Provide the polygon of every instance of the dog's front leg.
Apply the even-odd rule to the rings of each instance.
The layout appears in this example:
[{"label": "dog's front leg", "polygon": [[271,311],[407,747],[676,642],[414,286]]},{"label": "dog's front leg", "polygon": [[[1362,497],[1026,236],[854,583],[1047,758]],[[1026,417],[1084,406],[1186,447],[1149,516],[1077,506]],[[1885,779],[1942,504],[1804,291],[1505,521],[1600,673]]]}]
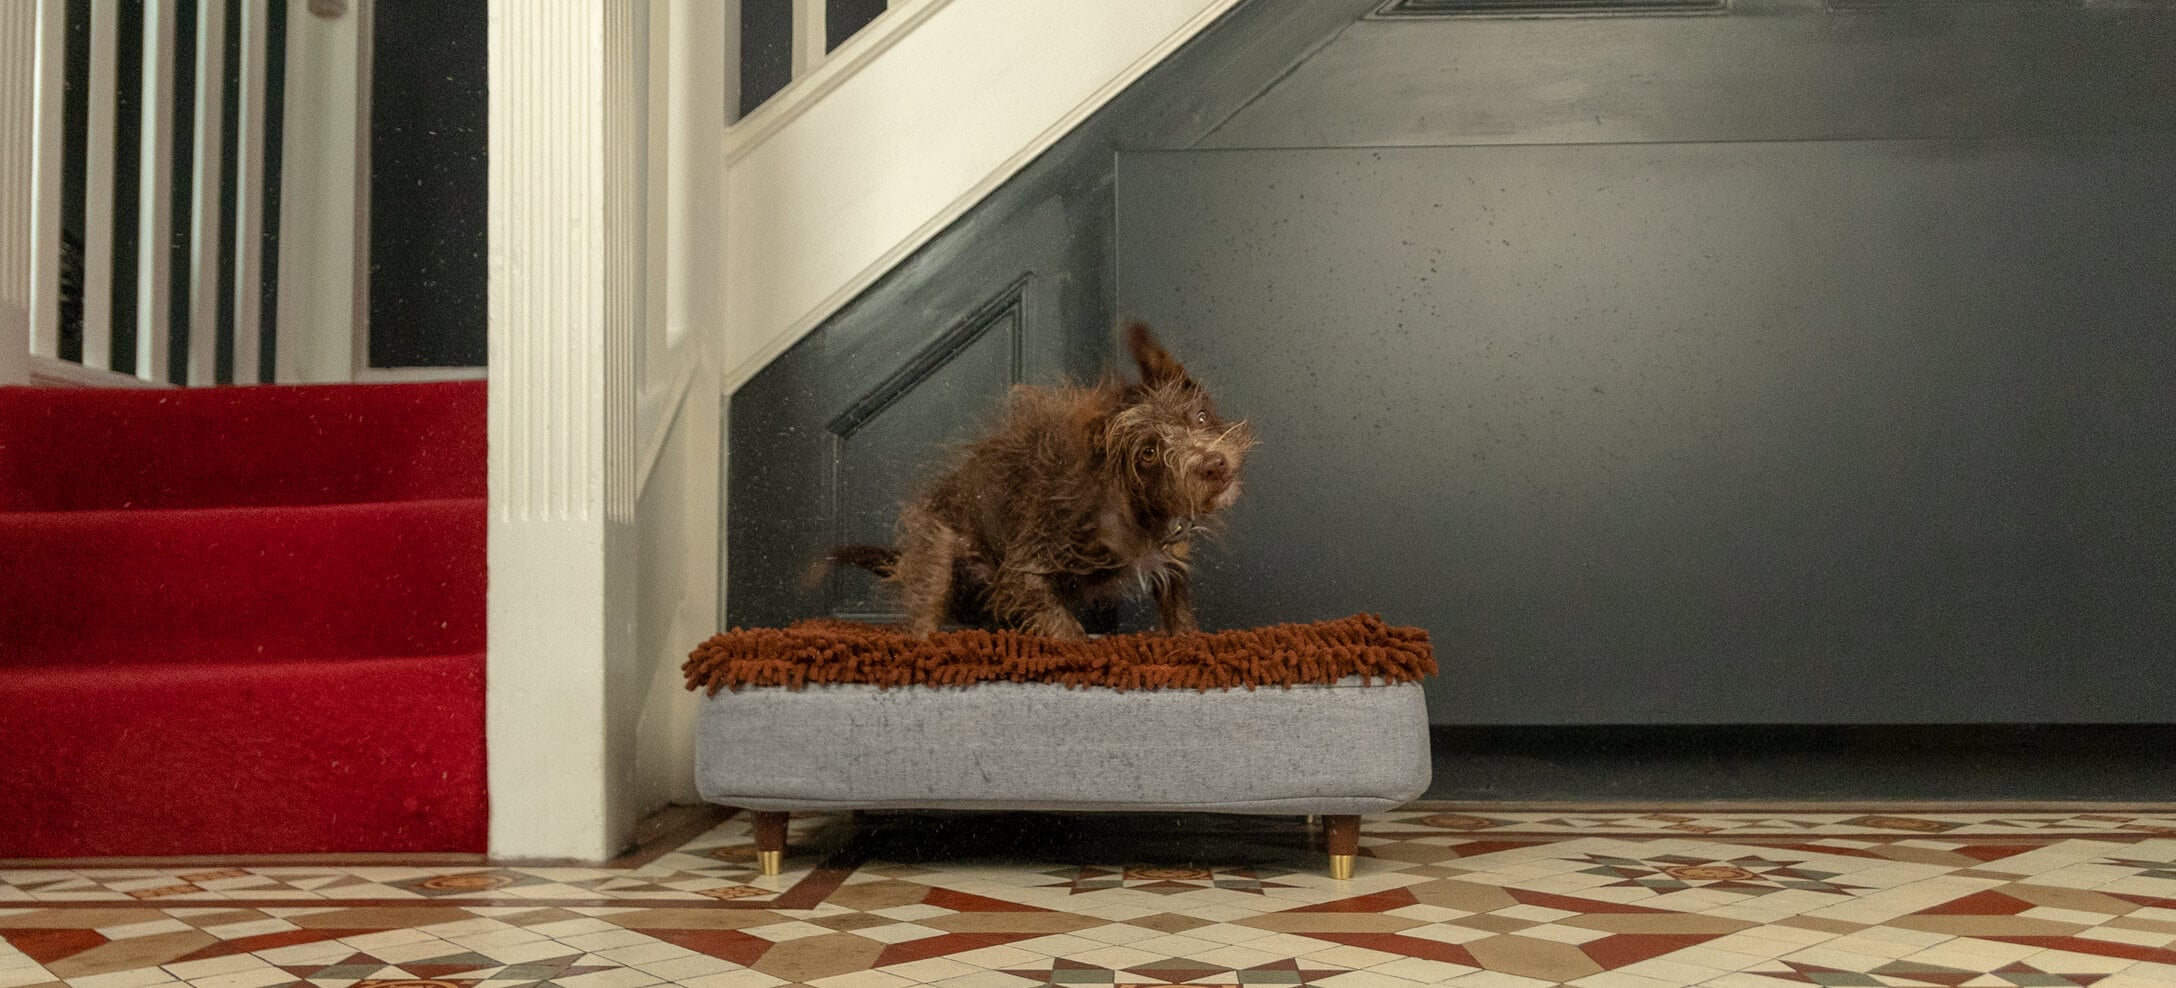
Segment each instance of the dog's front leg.
[{"label": "dog's front leg", "polygon": [[899,584],[901,601],[909,620],[909,631],[923,637],[937,631],[946,617],[953,591],[954,563],[962,541],[957,532],[930,513],[915,506],[903,512],[901,522],[900,555],[893,568],[892,578]]},{"label": "dog's front leg", "polygon": [[1192,596],[1190,575],[1184,569],[1176,569],[1157,582],[1154,587],[1159,613],[1159,625],[1164,632],[1173,634],[1190,633],[1198,630]]},{"label": "dog's front leg", "polygon": [[1046,574],[1006,566],[1000,570],[991,589],[991,602],[995,611],[1010,622],[1032,633],[1060,639],[1084,640],[1086,635],[1078,619],[1064,607]]}]

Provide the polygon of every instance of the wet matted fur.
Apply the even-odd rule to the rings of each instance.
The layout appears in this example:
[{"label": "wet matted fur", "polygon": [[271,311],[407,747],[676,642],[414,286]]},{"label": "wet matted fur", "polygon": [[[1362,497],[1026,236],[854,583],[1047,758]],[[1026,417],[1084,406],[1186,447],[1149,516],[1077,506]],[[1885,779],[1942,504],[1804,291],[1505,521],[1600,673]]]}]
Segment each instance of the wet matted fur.
[{"label": "wet matted fur", "polygon": [[1154,594],[1162,631],[1196,631],[1189,560],[1194,537],[1215,526],[1240,493],[1242,460],[1255,443],[1246,423],[1226,421],[1207,392],[1140,322],[1127,325],[1124,338],[1140,376],[1136,383],[1108,377],[1096,386],[1015,387],[995,427],[965,446],[949,467],[901,510],[896,547],[841,545],[826,561],[866,567],[893,583],[913,633],[930,634],[946,623],[993,624],[1076,641],[1085,638],[1078,611],[1138,593]]},{"label": "wet matted fur", "polygon": [[1428,634],[1424,629],[1389,625],[1374,615],[1357,615],[1339,620],[1207,633],[1111,635],[1079,642],[1013,631],[964,630],[915,635],[901,628],[825,619],[808,620],[783,629],[739,629],[715,635],[692,652],[682,667],[688,689],[711,692],[755,687],[799,689],[812,684],[865,684],[883,687],[964,686],[985,682],[1031,682],[1127,690],[1244,688],[1335,683],[1353,676],[1383,683],[1412,682],[1435,674],[1437,668]]}]

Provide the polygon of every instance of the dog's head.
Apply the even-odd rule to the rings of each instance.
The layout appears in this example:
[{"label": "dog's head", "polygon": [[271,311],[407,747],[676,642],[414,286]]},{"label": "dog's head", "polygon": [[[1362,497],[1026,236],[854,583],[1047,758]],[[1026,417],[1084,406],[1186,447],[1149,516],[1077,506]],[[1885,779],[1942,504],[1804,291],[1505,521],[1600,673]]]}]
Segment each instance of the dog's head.
[{"label": "dog's head", "polygon": [[1246,423],[1225,421],[1207,392],[1157,340],[1145,325],[1137,322],[1125,327],[1126,342],[1140,373],[1140,381],[1121,388],[1122,407],[1109,418],[1103,438],[1105,453],[1136,499],[1172,517],[1202,517],[1228,507],[1239,497],[1244,456],[1255,444]]}]

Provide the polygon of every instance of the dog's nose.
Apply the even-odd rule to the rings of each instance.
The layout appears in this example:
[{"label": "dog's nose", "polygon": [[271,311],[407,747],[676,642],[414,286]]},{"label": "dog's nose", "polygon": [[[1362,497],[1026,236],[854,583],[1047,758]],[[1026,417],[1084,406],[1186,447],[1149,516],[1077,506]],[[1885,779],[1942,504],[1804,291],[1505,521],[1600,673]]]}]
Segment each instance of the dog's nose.
[{"label": "dog's nose", "polygon": [[1231,467],[1229,459],[1223,453],[1211,452],[1203,456],[1198,463],[1197,471],[1203,479],[1220,484],[1230,479]]}]

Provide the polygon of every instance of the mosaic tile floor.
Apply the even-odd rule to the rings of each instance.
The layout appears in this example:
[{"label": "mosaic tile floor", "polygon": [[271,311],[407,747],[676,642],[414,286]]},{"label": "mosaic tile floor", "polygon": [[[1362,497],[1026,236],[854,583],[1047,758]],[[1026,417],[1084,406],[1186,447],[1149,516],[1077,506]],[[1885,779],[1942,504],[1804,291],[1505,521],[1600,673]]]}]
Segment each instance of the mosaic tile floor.
[{"label": "mosaic tile floor", "polygon": [[1366,819],[1357,875],[1343,883],[1324,877],[1319,831],[1294,818],[914,814],[797,816],[785,875],[757,876],[746,819],[690,810],[648,848],[604,867],[499,866],[444,858],[412,862],[169,862],[147,867],[0,865],[0,988],[313,987],[328,988],[632,988],[660,984],[729,988],[799,985],[842,988],[1158,985],[1493,986],[1951,986],[2176,985],[2176,811],[1907,812],[1510,811],[1423,805]]}]

